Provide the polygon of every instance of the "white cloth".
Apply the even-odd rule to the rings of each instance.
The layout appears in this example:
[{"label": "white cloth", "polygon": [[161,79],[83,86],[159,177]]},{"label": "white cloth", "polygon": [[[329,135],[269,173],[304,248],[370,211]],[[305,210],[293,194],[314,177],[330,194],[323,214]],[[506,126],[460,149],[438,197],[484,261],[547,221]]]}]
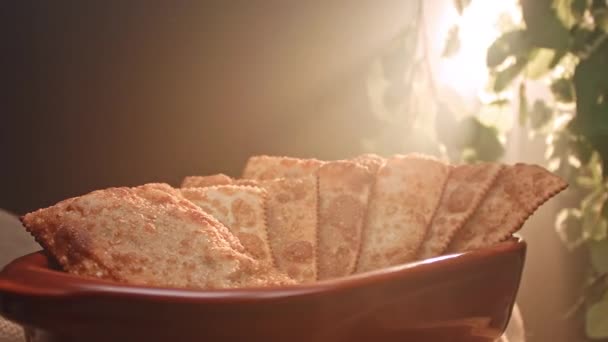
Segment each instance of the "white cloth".
[{"label": "white cloth", "polygon": [[24,342],[25,338],[23,329],[18,325],[0,317],[0,342]]},{"label": "white cloth", "polygon": [[[26,232],[22,226],[18,218],[14,215],[6,211],[0,209],[0,269],[4,267],[10,261],[18,257],[42,249],[34,240],[33,237]],[[25,341],[23,329],[18,325],[5,319],[0,316],[0,342],[20,342]]]},{"label": "white cloth", "polygon": [[30,234],[26,232],[16,215],[0,209],[0,269],[9,262],[18,257],[41,249],[41,248]]}]

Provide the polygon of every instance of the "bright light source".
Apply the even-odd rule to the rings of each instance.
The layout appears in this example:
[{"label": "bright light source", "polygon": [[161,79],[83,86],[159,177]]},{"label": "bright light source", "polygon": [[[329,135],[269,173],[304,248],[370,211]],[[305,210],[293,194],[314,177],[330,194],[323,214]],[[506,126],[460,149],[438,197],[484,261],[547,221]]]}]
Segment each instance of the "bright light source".
[{"label": "bright light source", "polygon": [[[441,83],[456,90],[463,95],[476,96],[482,92],[488,81],[488,72],[486,66],[486,51],[491,44],[501,33],[498,23],[501,21],[501,16],[509,18],[514,25],[519,25],[522,20],[518,0],[497,0],[493,1],[483,0],[473,0],[469,6],[465,9],[463,14],[460,18],[453,8],[446,17],[448,22],[459,25],[460,47],[458,53],[450,58],[441,59],[437,76]],[[445,35],[441,38],[445,40]]]}]

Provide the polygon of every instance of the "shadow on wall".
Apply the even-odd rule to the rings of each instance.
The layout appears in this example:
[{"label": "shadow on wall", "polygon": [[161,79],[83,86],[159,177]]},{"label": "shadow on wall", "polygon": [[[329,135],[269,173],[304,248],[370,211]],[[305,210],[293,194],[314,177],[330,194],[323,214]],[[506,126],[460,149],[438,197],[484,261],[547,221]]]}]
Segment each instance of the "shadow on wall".
[{"label": "shadow on wall", "polygon": [[[216,1],[170,3],[154,0],[141,7],[132,2],[42,3],[21,2],[10,5],[10,71],[15,102],[14,126],[0,126],[2,155],[7,156],[9,168],[2,168],[0,206],[21,213],[97,188],[160,181],[176,184],[184,175],[223,172],[237,176],[248,155],[260,153],[337,158],[359,153],[359,138],[374,128],[368,114],[364,81],[370,58],[408,22],[410,2],[388,1],[381,6],[370,0],[346,7],[339,1],[280,2]],[[23,29],[23,21],[31,24]]]}]

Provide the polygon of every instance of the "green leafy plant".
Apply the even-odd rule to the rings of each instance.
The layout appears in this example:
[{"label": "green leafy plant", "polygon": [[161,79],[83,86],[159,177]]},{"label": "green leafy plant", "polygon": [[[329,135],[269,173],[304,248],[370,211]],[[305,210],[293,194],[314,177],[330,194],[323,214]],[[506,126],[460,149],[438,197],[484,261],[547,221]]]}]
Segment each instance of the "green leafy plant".
[{"label": "green leafy plant", "polygon": [[[481,121],[478,117],[470,115],[460,115],[462,110],[457,109],[448,101],[439,101],[438,90],[432,76],[427,43],[426,25],[423,10],[423,1],[419,0],[417,14],[386,50],[381,52],[381,57],[372,65],[368,85],[370,104],[373,113],[378,120],[377,134],[364,140],[364,145],[371,151],[382,151],[388,154],[411,152],[420,152],[447,157],[454,161],[497,160],[504,154],[504,148],[498,129]],[[448,58],[457,52],[460,46],[457,26],[450,29],[448,41],[443,52],[443,57]],[[461,0],[458,11],[464,11],[469,1]],[[501,101],[495,101],[495,107],[500,107]]]},{"label": "green leafy plant", "polygon": [[529,79],[544,77],[553,95],[553,103],[549,105],[539,101],[535,102],[530,112],[524,91],[519,93],[520,123],[534,133],[546,135],[548,144],[547,155],[548,164],[569,181],[574,191],[579,193],[582,198],[578,207],[564,209],[557,215],[556,222],[557,232],[569,248],[588,248],[590,264],[588,292],[581,302],[586,320],[586,334],[591,338],[608,338],[608,196],[605,170],[608,170],[608,11],[606,1],[568,0],[521,0],[521,4],[524,26],[503,33],[487,50],[487,65],[495,80],[494,91],[499,92],[518,80],[520,89],[524,89]]},{"label": "green leafy plant", "polygon": [[[606,0],[520,0],[523,23],[516,24],[504,19],[500,25],[502,33],[487,49],[486,65],[490,78],[489,90],[495,97],[479,110],[510,116],[517,110],[517,124],[531,135],[545,138],[547,146],[545,155],[548,167],[569,181],[569,193],[576,198],[577,206],[563,209],[556,217],[556,231],[569,249],[586,248],[589,258],[588,279],[576,312],[584,315],[586,335],[591,338],[608,338],[608,51],[608,9]],[[369,83],[383,87],[369,87],[373,111],[384,125],[380,135],[369,140],[370,147],[391,152],[414,149],[460,161],[497,160],[503,155],[508,133],[481,120],[479,113],[461,114],[462,110],[439,95],[433,79],[427,51],[423,7],[420,1],[418,16],[376,64]],[[442,58],[452,58],[461,47],[458,25],[448,31]],[[529,100],[528,89],[531,84],[541,84],[551,96]],[[454,0],[454,6],[462,16],[471,0]],[[423,110],[411,102],[418,98],[428,99]]]}]

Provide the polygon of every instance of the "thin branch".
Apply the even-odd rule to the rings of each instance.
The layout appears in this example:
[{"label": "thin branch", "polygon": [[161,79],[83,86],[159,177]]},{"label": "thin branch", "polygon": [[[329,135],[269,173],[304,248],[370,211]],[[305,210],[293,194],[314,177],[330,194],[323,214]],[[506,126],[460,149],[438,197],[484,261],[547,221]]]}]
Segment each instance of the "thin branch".
[{"label": "thin branch", "polygon": [[[571,306],[569,310],[563,314],[563,319],[568,319],[572,317],[581,310],[586,302],[587,295],[582,295],[584,296],[579,297],[577,301]],[[589,291],[591,288],[596,286],[602,282],[605,282],[608,278],[608,273],[603,273],[590,279],[583,287],[582,291],[583,293]]]},{"label": "thin branch", "polygon": [[424,1],[420,0],[418,11],[419,11],[418,16],[420,19],[420,33],[422,36],[422,58],[425,64],[427,70],[430,87],[434,98],[438,100],[438,93],[432,67],[430,63],[430,56],[428,44],[428,35],[426,25],[426,19],[424,9]]},{"label": "thin branch", "polygon": [[602,32],[600,36],[595,39],[591,44],[591,45],[586,48],[578,54],[578,58],[579,57],[584,60],[590,57],[602,44],[608,40],[608,34],[604,32]]}]

